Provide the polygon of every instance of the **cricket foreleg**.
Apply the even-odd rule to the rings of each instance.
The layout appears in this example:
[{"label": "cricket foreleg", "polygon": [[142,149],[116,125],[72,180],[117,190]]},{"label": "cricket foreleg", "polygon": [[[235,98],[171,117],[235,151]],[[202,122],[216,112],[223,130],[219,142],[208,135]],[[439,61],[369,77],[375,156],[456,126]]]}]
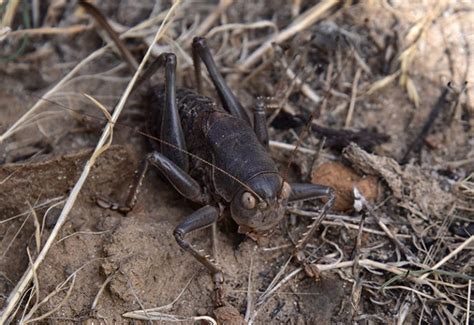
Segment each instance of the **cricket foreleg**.
[{"label": "cricket foreleg", "polygon": [[175,238],[180,247],[188,252],[210,271],[213,277],[215,288],[215,298],[216,305],[220,306],[224,303],[223,298],[224,294],[223,285],[223,275],[221,270],[213,263],[208,255],[204,255],[192,246],[189,242],[185,240],[185,236],[193,231],[213,225],[217,221],[218,215],[218,210],[214,207],[206,205],[185,218],[183,222],[178,225],[174,231]]},{"label": "cricket foreleg", "polygon": [[307,230],[296,244],[293,254],[296,258],[303,266],[307,274],[312,277],[316,277],[318,271],[308,262],[304,253],[305,248],[329,210],[332,208],[335,198],[334,190],[332,188],[322,185],[314,184],[295,183],[291,184],[292,192],[290,196],[290,201],[296,201],[313,199],[318,198],[328,198],[319,216],[315,217],[310,225],[308,225]]}]

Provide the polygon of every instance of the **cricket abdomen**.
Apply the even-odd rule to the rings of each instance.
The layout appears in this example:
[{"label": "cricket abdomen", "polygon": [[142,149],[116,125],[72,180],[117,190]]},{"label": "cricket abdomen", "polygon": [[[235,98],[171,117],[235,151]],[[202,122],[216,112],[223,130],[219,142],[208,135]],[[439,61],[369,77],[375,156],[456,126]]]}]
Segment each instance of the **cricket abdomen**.
[{"label": "cricket abdomen", "polygon": [[[253,130],[247,122],[228,113],[218,106],[211,98],[200,95],[190,89],[177,89],[177,105],[186,144],[186,150],[215,165],[217,168],[202,163],[190,156],[190,163],[191,169],[197,168],[206,169],[207,179],[212,180],[214,191],[227,201],[231,200],[235,192],[242,186],[236,179],[244,183],[257,175],[265,173],[277,173],[277,167],[267,151],[258,140]],[[156,111],[161,111],[164,101],[164,90],[156,91],[159,107]],[[153,120],[157,126],[162,119],[159,113]]]}]

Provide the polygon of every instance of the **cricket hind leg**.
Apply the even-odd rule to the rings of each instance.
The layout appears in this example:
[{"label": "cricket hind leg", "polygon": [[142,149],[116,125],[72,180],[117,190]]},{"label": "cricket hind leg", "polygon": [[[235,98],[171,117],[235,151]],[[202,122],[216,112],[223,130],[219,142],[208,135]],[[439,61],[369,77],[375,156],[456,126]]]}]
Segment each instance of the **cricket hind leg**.
[{"label": "cricket hind leg", "polygon": [[198,92],[202,94],[202,85],[201,64],[200,60],[202,60],[207,69],[220,98],[224,108],[234,116],[246,121],[250,126],[250,121],[245,110],[231,90],[217,68],[205,38],[201,37],[194,37],[192,45],[193,60],[195,71],[195,75],[197,84]]},{"label": "cricket hind leg", "polygon": [[176,56],[172,53],[162,53],[156,60],[156,70],[157,70],[164,65],[165,71],[165,91],[164,102],[160,113],[161,117],[161,121],[157,121],[159,124],[159,131],[161,141],[160,143],[161,153],[172,161],[183,170],[186,172],[189,170],[189,157],[187,156],[185,139],[178,110],[176,96]]},{"label": "cricket hind leg", "polygon": [[[154,108],[152,121],[159,125],[153,125],[152,127],[160,137],[159,147],[161,155],[157,152],[153,152],[147,155],[142,161],[139,167],[135,172],[134,180],[130,186],[130,190],[125,204],[119,204],[104,198],[97,198],[96,203],[102,207],[126,213],[132,210],[136,203],[138,194],[144,177],[148,169],[150,162],[162,170],[162,174],[173,184],[173,180],[170,180],[170,175],[179,186],[175,188],[185,197],[194,201],[202,201],[196,193],[197,189],[202,192],[201,187],[190,176],[186,174],[189,168],[189,157],[187,156],[185,140],[177,105],[175,80],[176,78],[176,56],[172,53],[163,53],[157,57],[145,73],[147,77],[164,66],[165,72],[165,79],[164,96],[159,96],[158,100],[164,101]],[[185,191],[194,191],[195,197]]]},{"label": "cricket hind leg", "polygon": [[[212,81],[217,91],[225,109],[234,116],[246,121],[250,126],[251,124],[249,118],[245,110],[233,93],[218,70],[206,41],[204,37],[195,37],[193,40],[192,50],[193,54],[193,60],[198,93],[203,94],[202,81],[201,60],[203,61],[208,71]],[[253,114],[254,119],[253,121],[254,131],[258,139],[264,147],[268,147],[269,140],[268,133],[268,129],[266,125],[266,120],[264,103],[263,99],[258,99],[257,105],[254,109]]]},{"label": "cricket hind leg", "polygon": [[304,183],[291,183],[292,192],[289,199],[290,201],[300,201],[318,198],[327,198],[327,201],[324,205],[319,215],[313,219],[312,223],[308,225],[307,230],[298,241],[295,246],[293,253],[293,255],[296,259],[303,267],[305,271],[310,277],[317,278],[318,276],[318,271],[316,267],[310,263],[308,261],[304,252],[305,248],[324,218],[328,212],[333,207],[335,199],[334,189],[323,185]]},{"label": "cricket hind leg", "polygon": [[176,92],[176,69],[177,61],[175,53],[162,53],[156,58],[139,78],[139,82],[142,83],[164,67],[164,72],[165,78],[164,87],[156,87],[152,89],[153,93],[151,103],[154,107],[151,108],[150,120],[147,127],[151,134],[158,136],[159,139],[151,139],[153,148],[160,151],[177,165],[185,171],[189,171],[189,158],[186,151],[187,147],[179,113]]},{"label": "cricket hind leg", "polygon": [[103,208],[114,210],[124,213],[130,212],[136,204],[142,183],[150,165],[152,165],[158,169],[161,175],[165,177],[174,188],[178,192],[184,197],[196,203],[203,204],[208,204],[210,200],[209,196],[204,190],[198,182],[174,162],[163,154],[157,151],[155,151],[150,153],[143,159],[135,173],[125,204],[114,203],[106,199],[102,198],[97,198],[97,204]]},{"label": "cricket hind leg", "polygon": [[[159,123],[160,137],[164,142],[161,143],[161,152],[169,158],[185,171],[188,171],[189,165],[189,160],[186,154],[186,146],[177,108],[176,99],[176,88],[175,84],[176,74],[176,56],[172,53],[162,53],[156,58],[139,78],[135,84],[132,91],[146,81],[158,70],[164,66],[165,70],[165,102],[163,106],[162,119]],[[116,45],[125,61],[129,63],[132,71],[138,66],[135,60],[113,29],[104,18],[102,13],[94,6],[84,1],[80,1],[80,4],[89,12],[112,39]]]}]

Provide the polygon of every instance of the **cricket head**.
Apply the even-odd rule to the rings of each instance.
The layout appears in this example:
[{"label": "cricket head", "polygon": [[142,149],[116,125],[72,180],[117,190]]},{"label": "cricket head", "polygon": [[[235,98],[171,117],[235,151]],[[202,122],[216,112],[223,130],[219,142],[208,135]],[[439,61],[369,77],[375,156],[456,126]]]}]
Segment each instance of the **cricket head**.
[{"label": "cricket head", "polygon": [[231,215],[234,220],[239,226],[239,233],[245,234],[255,240],[268,233],[275,228],[284,216],[291,191],[291,186],[277,173],[270,172],[259,174],[246,182],[247,187],[240,188],[234,196],[231,202]]}]

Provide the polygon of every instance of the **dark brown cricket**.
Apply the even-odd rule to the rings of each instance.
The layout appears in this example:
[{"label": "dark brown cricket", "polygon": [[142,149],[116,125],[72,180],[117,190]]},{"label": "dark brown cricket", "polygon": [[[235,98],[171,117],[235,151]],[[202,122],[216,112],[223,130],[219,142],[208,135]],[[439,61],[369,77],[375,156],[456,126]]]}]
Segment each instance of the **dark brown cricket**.
[{"label": "dark brown cricket", "polygon": [[[101,206],[127,213],[135,206],[141,184],[150,164],[156,167],[175,189],[184,197],[203,206],[184,218],[173,232],[178,244],[192,255],[214,275],[217,305],[223,305],[222,271],[209,257],[198,252],[185,238],[190,232],[214,225],[224,210],[229,209],[231,217],[239,225],[239,232],[256,239],[275,228],[284,216],[288,202],[327,197],[328,202],[323,209],[322,216],[331,208],[334,200],[333,189],[322,185],[286,182],[280,174],[268,151],[268,134],[263,103],[256,105],[251,119],[225,82],[218,70],[204,38],[196,37],[193,41],[193,57],[198,90],[202,88],[202,83],[200,62],[203,62],[219,95],[222,107],[210,98],[188,89],[176,89],[176,56],[172,53],[163,53],[152,64],[146,76],[161,68],[165,69],[165,86],[152,86],[152,99],[149,105],[152,114],[150,129],[154,136],[160,139],[159,145],[155,142],[154,150],[145,157],[137,171],[127,199],[124,205],[110,203],[105,200],[100,201]],[[315,223],[296,245],[295,255],[300,262],[304,263],[303,249],[316,228]]]}]

